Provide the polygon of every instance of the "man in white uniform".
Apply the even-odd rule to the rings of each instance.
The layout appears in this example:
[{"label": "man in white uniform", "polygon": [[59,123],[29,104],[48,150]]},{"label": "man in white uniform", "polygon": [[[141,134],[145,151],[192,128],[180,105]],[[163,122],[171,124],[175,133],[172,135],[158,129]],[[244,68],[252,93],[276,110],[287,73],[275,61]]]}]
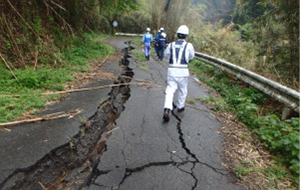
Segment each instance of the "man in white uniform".
[{"label": "man in white uniform", "polygon": [[193,59],[195,54],[193,45],[184,41],[189,33],[189,28],[185,25],[183,25],[178,28],[177,33],[178,41],[169,44],[165,52],[165,58],[169,60],[168,76],[167,83],[165,98],[164,108],[163,121],[168,122],[170,118],[169,115],[170,111],[173,110],[173,97],[177,89],[178,91],[178,99],[174,106],[174,110],[177,106],[179,112],[185,111],[184,109],[187,93],[187,89],[189,73],[188,66],[189,60]]}]

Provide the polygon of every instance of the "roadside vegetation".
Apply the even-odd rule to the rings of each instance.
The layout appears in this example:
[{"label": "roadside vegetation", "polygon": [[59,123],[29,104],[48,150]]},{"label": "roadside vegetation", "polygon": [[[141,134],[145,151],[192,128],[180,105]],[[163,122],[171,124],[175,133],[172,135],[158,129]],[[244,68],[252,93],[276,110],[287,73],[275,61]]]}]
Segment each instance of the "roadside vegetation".
[{"label": "roadside vegetation", "polygon": [[139,61],[147,61],[147,59],[146,59],[144,54],[142,52],[135,50],[133,50],[132,53],[136,55],[136,59]]},{"label": "roadside vegetation", "polygon": [[65,89],[65,83],[74,80],[74,76],[81,72],[87,72],[89,69],[88,61],[96,61],[106,56],[114,53],[114,49],[100,41],[106,37],[93,34],[85,34],[84,36],[72,39],[70,43],[70,47],[60,52],[59,58],[51,61],[54,65],[46,64],[38,65],[32,68],[28,66],[22,69],[21,68],[12,70],[11,73],[0,60],[0,71],[1,75],[0,82],[0,122],[2,123],[14,120],[21,116],[25,117],[33,114],[37,114],[41,108],[45,106],[47,101],[56,100],[59,95],[51,95],[43,96],[42,93],[49,91],[60,91]]},{"label": "roadside vegetation", "polygon": [[[214,68],[199,61],[195,60],[190,65],[190,70],[194,73],[206,84],[216,90],[221,97],[217,97],[209,96],[208,98],[199,100],[208,102],[211,106],[213,110],[232,113],[234,118],[243,123],[246,129],[250,131],[249,133],[243,133],[239,138],[244,139],[251,142],[253,150],[257,150],[260,146],[269,151],[273,155],[271,160],[267,160],[267,165],[261,165],[253,160],[249,161],[250,155],[244,158],[240,155],[236,155],[235,160],[239,161],[237,165],[232,168],[238,178],[245,179],[251,174],[256,173],[262,174],[270,182],[262,185],[266,188],[277,189],[278,187],[286,189],[297,189],[299,184],[299,176],[300,156],[299,152],[300,138],[299,140],[300,121],[299,117],[293,117],[285,121],[281,121],[280,108],[275,106],[269,106],[276,104],[270,100],[263,94],[257,90],[244,84],[237,80]],[[250,133],[254,136],[249,135]]]},{"label": "roadside vegetation", "polygon": [[[186,24],[190,29],[189,41],[193,43],[196,50],[228,61],[257,73],[299,91],[299,0],[215,0],[211,1],[203,0],[153,0],[149,1],[141,0],[134,1],[130,0],[86,0],[82,1],[72,0],[61,1],[55,0],[32,0],[32,2],[8,0],[0,4],[0,8],[2,15],[0,19],[0,40],[4,43],[0,50],[3,59],[17,68],[28,66],[32,67],[36,64],[48,64],[60,55],[52,52],[58,52],[63,48],[69,46],[69,37],[80,36],[87,32],[100,32],[106,34],[113,34],[113,32],[144,33],[147,27],[151,27],[151,33],[155,35],[159,27],[164,27],[170,42],[176,38],[175,34],[179,25]],[[118,26],[114,29],[112,22],[118,21]]]},{"label": "roadside vegetation", "polygon": [[[151,27],[151,32],[154,36],[160,27],[164,27],[167,34],[169,42],[175,40],[178,26],[184,24],[190,28],[190,34],[187,40],[192,43],[197,51],[223,59],[257,73],[299,91],[299,0],[152,0],[148,1],[142,0],[80,0],[43,0],[17,1],[7,0],[0,3],[0,42],[0,123],[16,120],[20,117],[30,117],[46,105],[47,101],[59,99],[57,95],[45,96],[41,94],[48,91],[59,91],[64,89],[66,82],[73,81],[78,73],[88,72],[89,68],[87,63],[92,60],[98,60],[113,53],[114,49],[100,42],[108,35],[112,35],[114,31],[129,33],[144,33],[147,27]],[[194,60],[190,68],[206,83],[217,90],[223,98],[211,96],[206,99],[198,99],[209,102],[214,110],[233,113],[235,121],[240,120],[247,130],[241,129],[241,138],[249,140],[253,150],[263,147],[273,155],[269,163],[261,166],[251,162],[245,157],[237,157],[238,162],[232,169],[238,178],[246,181],[253,173],[265,175],[267,180],[260,189],[294,189],[298,187],[299,183],[299,116],[285,121],[280,120],[280,107],[274,102],[268,100],[264,95],[217,70]],[[138,59],[145,60],[142,53],[136,51]],[[112,27],[113,20],[118,22],[118,27]],[[235,136],[230,131],[228,136]],[[141,66],[147,71],[147,66]],[[195,100],[188,100],[191,104]]]},{"label": "roadside vegetation", "polygon": [[[135,32],[144,33],[145,28],[149,27],[152,29],[151,33],[155,35],[157,31],[160,27],[164,27],[170,42],[176,39],[176,31],[179,25],[185,24],[190,28],[190,34],[187,41],[192,42],[197,51],[219,58],[226,60],[232,63],[247,69],[299,91],[299,0],[233,0],[215,0],[211,1],[203,0],[153,0],[145,4],[141,4],[141,10],[136,10],[126,14],[120,20],[121,22],[126,21],[130,24],[119,28],[127,32],[137,33]],[[137,27],[127,27],[134,23]]]}]

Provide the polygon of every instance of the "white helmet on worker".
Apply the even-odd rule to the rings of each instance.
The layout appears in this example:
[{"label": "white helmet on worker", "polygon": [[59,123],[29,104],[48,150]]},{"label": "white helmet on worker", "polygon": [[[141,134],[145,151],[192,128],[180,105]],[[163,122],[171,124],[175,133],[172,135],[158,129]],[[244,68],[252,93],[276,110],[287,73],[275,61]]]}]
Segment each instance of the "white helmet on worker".
[{"label": "white helmet on worker", "polygon": [[146,31],[149,32],[150,32],[150,28],[147,28]]},{"label": "white helmet on worker", "polygon": [[164,28],[160,28],[160,31],[163,32],[164,30]]},{"label": "white helmet on worker", "polygon": [[186,25],[182,25],[178,28],[177,33],[177,34],[181,34],[188,35],[189,34],[189,30],[187,26]]}]

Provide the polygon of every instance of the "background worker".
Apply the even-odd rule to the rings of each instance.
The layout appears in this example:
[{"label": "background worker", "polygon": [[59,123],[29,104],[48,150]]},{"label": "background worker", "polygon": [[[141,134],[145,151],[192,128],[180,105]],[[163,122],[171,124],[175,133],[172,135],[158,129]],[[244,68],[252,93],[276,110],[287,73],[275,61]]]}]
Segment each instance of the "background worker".
[{"label": "background worker", "polygon": [[[168,123],[169,119],[169,115],[170,111],[174,109],[178,108],[178,112],[184,111],[185,101],[186,101],[188,81],[189,73],[188,66],[189,60],[193,59],[195,54],[193,45],[185,41],[186,38],[189,33],[189,28],[185,25],[183,25],[178,28],[177,33],[178,40],[168,45],[165,52],[165,58],[169,60],[168,76],[167,80],[167,84],[165,98],[164,109],[163,120]],[[173,103],[173,98],[176,91],[178,89],[178,97],[177,102]]]},{"label": "background worker", "polygon": [[150,28],[148,28],[147,27],[146,32],[143,36],[142,42],[144,47],[144,52],[145,58],[149,60],[150,55],[151,43],[153,39],[152,33],[151,35],[150,32]]},{"label": "background worker", "polygon": [[155,42],[154,47],[155,45],[155,50],[159,59],[160,59],[158,48],[158,42],[159,36],[161,33],[161,32],[159,29],[158,32],[155,37]]},{"label": "background worker", "polygon": [[164,53],[165,47],[167,43],[167,36],[164,32],[164,28],[161,28],[160,31],[160,35],[158,37],[158,47],[159,57],[162,61],[164,57]]}]

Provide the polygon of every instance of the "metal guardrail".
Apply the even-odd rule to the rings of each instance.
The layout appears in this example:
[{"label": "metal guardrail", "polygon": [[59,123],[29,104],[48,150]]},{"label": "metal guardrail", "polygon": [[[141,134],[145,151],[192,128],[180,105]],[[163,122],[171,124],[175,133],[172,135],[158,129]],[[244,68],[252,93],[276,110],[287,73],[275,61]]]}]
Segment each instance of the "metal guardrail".
[{"label": "metal guardrail", "polygon": [[141,37],[145,34],[137,34],[123,33],[115,33],[116,36],[122,36],[135,37]]},{"label": "metal guardrail", "polygon": [[[300,100],[300,93],[294,90],[266,78],[247,70],[237,66],[233,64],[223,60],[216,58],[197,52],[195,52],[195,58],[207,64],[209,64],[216,68],[234,76],[239,79],[248,84],[254,87],[273,98],[282,103],[288,107],[299,113],[300,113],[300,106],[299,108]],[[136,34],[116,33],[116,35],[121,36],[129,36],[133,37],[138,36],[143,36],[143,34]]]},{"label": "metal guardrail", "polygon": [[216,58],[197,52],[195,54],[195,58],[207,64],[214,66],[214,67],[234,76],[246,83],[256,88],[266,94],[272,97],[278,101],[282,103],[299,113],[300,113],[299,102],[300,104],[300,93],[294,90],[259,75],[247,70],[225,61],[220,59]]}]

